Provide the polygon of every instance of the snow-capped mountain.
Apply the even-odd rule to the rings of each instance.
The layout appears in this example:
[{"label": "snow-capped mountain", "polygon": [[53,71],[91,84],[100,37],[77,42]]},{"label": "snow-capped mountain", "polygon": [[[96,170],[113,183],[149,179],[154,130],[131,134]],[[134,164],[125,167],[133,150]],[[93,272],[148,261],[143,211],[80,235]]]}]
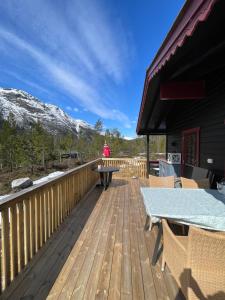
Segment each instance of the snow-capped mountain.
[{"label": "snow-capped mountain", "polygon": [[36,122],[40,122],[45,129],[49,132],[53,134],[64,133],[70,131],[77,135],[81,131],[92,131],[93,127],[86,122],[78,119],[74,119],[64,112],[63,110],[56,106],[51,104],[46,104],[24,91],[16,89],[0,88],[0,118],[7,119],[10,113],[12,113],[18,126],[25,129],[29,127],[32,123]]}]

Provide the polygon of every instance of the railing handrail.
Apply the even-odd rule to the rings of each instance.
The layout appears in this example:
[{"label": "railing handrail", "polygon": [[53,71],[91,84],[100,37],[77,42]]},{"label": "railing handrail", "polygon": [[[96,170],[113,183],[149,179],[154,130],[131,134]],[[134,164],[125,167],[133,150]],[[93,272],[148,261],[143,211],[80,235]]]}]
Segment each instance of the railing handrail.
[{"label": "railing handrail", "polygon": [[111,159],[111,161],[115,160],[120,161],[132,160],[137,161],[143,161],[143,162],[147,160],[144,158],[131,158],[133,157],[129,158],[125,157],[127,158],[102,158],[102,160],[106,160],[110,161]]},{"label": "railing handrail", "polygon": [[6,207],[13,204],[13,202],[17,202],[17,203],[21,201],[25,198],[27,198],[31,195],[30,194],[37,190],[41,190],[42,188],[55,183],[66,177],[71,174],[79,172],[79,170],[80,170],[93,164],[95,164],[102,160],[103,159],[99,158],[79,166],[75,168],[71,169],[56,177],[48,180],[47,182],[44,182],[34,186],[32,186],[28,188],[10,195],[1,200],[0,207],[0,211],[4,210]]}]

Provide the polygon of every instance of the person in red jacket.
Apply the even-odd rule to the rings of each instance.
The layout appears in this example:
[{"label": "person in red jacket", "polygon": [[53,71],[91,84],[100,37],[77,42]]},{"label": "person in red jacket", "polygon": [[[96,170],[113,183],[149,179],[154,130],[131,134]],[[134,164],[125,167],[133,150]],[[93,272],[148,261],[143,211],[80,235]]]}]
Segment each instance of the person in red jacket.
[{"label": "person in red jacket", "polygon": [[106,141],[103,148],[103,156],[106,158],[110,157],[111,152],[110,148],[107,144]]}]

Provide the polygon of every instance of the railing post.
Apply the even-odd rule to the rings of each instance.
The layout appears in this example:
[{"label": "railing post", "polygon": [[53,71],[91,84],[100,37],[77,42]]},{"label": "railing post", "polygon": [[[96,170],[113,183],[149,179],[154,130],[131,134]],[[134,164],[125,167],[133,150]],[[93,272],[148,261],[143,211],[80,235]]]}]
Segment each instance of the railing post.
[{"label": "railing post", "polygon": [[147,149],[146,150],[147,152],[147,156],[146,159],[147,157],[146,162],[146,177],[148,178],[150,172],[149,159],[149,135],[147,135]]}]

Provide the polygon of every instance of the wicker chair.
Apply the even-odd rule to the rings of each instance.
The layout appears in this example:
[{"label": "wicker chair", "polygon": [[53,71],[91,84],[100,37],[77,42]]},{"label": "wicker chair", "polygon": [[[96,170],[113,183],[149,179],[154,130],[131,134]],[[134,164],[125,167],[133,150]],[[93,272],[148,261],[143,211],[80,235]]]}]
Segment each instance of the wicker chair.
[{"label": "wicker chair", "polygon": [[181,177],[181,183],[183,188],[197,188],[208,189],[210,188],[209,179],[207,178],[195,180],[194,179],[190,179],[183,177]]},{"label": "wicker chair", "polygon": [[[174,176],[159,177],[157,176],[149,175],[149,183],[150,187],[161,188],[174,188]],[[148,214],[146,218],[145,229],[151,231],[152,227],[153,224],[158,222],[159,220],[159,219],[155,217],[151,218]]]},{"label": "wicker chair", "polygon": [[176,236],[171,230],[166,220],[162,220],[163,226],[163,248],[162,271],[166,262],[174,277],[186,298],[191,300],[204,299],[215,299],[219,300],[225,299],[225,234],[220,232],[214,232],[208,231],[191,226],[189,230],[188,236]]},{"label": "wicker chair", "polygon": [[165,188],[174,188],[174,176],[159,177],[157,176],[149,175],[149,179],[150,187]]}]

